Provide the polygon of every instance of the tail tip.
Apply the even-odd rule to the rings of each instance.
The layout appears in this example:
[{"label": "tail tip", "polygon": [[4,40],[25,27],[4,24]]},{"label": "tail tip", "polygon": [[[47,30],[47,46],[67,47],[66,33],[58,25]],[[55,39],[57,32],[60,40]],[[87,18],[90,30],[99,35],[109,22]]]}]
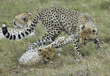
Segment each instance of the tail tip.
[{"label": "tail tip", "polygon": [[6,27],[6,25],[4,24],[2,24],[2,27]]}]

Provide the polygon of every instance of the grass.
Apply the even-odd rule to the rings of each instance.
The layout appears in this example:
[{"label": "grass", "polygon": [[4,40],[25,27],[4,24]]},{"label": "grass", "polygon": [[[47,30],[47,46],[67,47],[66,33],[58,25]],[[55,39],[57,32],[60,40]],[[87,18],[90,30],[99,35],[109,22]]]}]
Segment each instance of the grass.
[{"label": "grass", "polygon": [[[22,75],[29,76],[53,76],[60,76],[62,75],[67,76],[75,74],[78,72],[79,73],[86,70],[87,72],[86,68],[92,75],[93,76],[109,76],[110,74],[110,47],[110,42],[108,43],[101,41],[102,45],[103,51],[102,53],[98,53],[97,50],[98,50],[96,46],[91,42],[89,43],[85,46],[81,46],[81,53],[84,55],[81,63],[75,63],[73,59],[74,59],[74,52],[73,45],[71,44],[69,44],[63,47],[63,52],[61,52],[61,57],[57,57],[58,51],[56,53],[55,59],[53,60],[53,64],[40,64],[34,65],[31,67],[27,67],[29,68],[19,66],[18,61],[19,57],[23,54],[25,50],[31,43],[36,41],[41,38],[41,37],[44,33],[45,32],[42,26],[39,26],[42,24],[38,24],[38,25],[36,28],[36,36],[32,37],[25,38],[19,41],[10,41],[6,39],[5,38],[0,40],[0,76],[24,76]],[[108,0],[8,0],[10,1],[5,0],[1,0],[0,3],[0,27],[4,22],[6,23],[8,27],[13,27],[12,23],[11,23],[14,18],[14,16],[18,15],[20,13],[26,12],[30,12],[35,16],[41,9],[49,7],[56,6],[62,7],[78,11],[82,13],[88,13],[95,18],[96,22],[97,22],[99,34],[99,38],[106,37],[110,38],[110,25],[109,27],[110,21],[110,4],[109,6],[110,1]],[[63,33],[59,36],[63,36],[64,35]]]}]

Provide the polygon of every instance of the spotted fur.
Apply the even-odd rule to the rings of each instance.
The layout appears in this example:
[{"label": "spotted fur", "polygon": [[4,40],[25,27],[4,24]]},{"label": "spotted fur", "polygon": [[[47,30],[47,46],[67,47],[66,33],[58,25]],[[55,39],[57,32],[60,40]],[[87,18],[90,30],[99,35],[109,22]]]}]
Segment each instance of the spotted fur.
[{"label": "spotted fur", "polygon": [[65,37],[59,37],[59,38],[50,44],[46,46],[42,46],[42,44],[40,47],[32,49],[30,49],[27,51],[20,57],[19,62],[21,65],[28,65],[37,63],[41,61],[44,63],[45,62],[46,62],[50,61],[53,57],[55,53],[55,50],[53,48],[59,47],[71,42],[72,40],[72,38],[69,38],[65,40],[67,42],[65,43],[64,41]]},{"label": "spotted fur", "polygon": [[[97,46],[100,51],[101,49],[101,47],[98,36],[97,37],[98,32],[96,23],[94,19],[88,14],[83,14],[76,11],[63,8],[59,7],[49,7],[51,8],[44,9],[39,12],[35,17],[34,19],[30,20],[29,21],[28,15],[27,17],[25,13],[24,15],[21,14],[16,17],[15,20],[17,20],[17,18],[22,18],[24,19],[20,19],[18,24],[16,22],[15,25],[21,25],[26,24],[25,25],[29,27],[24,30],[26,31],[21,32],[17,32],[17,34],[13,34],[9,33],[5,24],[2,25],[2,29],[3,33],[7,39],[12,40],[22,39],[23,38],[30,34],[34,29],[35,31],[35,28],[37,24],[39,21],[39,19],[42,23],[46,31],[46,32],[42,37],[41,39],[35,42],[29,46],[26,50],[26,51],[34,49],[36,46],[41,45],[46,45],[48,43],[52,43],[55,39],[62,31],[69,35],[69,36],[74,35],[73,43],[75,51],[75,59],[80,56],[79,49],[79,44],[82,43],[80,44],[85,44],[89,41],[94,41],[94,42]],[[23,18],[28,18],[27,20]],[[30,23],[28,24],[25,23],[29,23],[28,22],[30,21]]]},{"label": "spotted fur", "polygon": [[22,14],[15,16],[15,18],[12,22],[15,28],[28,28],[31,24],[31,20],[33,19],[30,13],[22,13]]}]

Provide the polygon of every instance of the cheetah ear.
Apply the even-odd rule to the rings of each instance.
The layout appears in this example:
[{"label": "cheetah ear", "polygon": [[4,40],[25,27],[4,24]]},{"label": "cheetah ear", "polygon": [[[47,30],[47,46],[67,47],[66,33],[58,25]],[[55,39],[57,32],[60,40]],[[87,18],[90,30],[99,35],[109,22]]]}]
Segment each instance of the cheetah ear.
[{"label": "cheetah ear", "polygon": [[32,16],[32,14],[30,13],[27,14],[30,16]]},{"label": "cheetah ear", "polygon": [[23,20],[27,22],[28,22],[28,17],[26,16],[24,16]]}]

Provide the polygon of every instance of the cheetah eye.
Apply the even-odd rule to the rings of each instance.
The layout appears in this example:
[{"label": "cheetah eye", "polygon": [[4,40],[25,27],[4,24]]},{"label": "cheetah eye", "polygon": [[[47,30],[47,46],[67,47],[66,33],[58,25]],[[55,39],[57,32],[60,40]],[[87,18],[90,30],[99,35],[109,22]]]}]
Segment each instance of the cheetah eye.
[{"label": "cheetah eye", "polygon": [[93,31],[94,32],[95,32],[94,28]]},{"label": "cheetah eye", "polygon": [[22,19],[27,22],[28,22],[28,17],[26,16]]}]

